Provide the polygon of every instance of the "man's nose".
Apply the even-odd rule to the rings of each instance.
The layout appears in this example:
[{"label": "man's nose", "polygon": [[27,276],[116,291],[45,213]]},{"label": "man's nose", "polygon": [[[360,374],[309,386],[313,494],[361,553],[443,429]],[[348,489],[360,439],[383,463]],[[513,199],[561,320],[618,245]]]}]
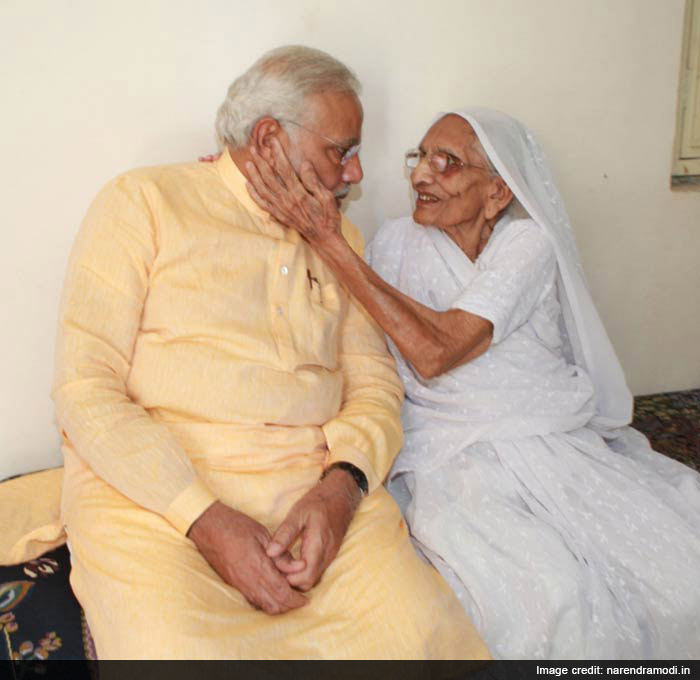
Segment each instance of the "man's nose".
[{"label": "man's nose", "polygon": [[358,155],[354,155],[343,167],[342,180],[347,183],[359,183],[363,177],[363,172],[360,160]]}]

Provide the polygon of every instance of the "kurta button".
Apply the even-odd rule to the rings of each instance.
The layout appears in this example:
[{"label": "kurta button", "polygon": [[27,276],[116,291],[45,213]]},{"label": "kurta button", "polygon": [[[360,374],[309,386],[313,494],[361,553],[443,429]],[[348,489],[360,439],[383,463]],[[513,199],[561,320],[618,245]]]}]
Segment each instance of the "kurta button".
[{"label": "kurta button", "polygon": [[282,266],[280,269],[281,274],[285,276],[288,275],[289,271],[288,267],[286,266]]},{"label": "kurta button", "polygon": [[276,311],[279,317],[280,316],[283,314],[283,309],[279,306],[276,307]]}]

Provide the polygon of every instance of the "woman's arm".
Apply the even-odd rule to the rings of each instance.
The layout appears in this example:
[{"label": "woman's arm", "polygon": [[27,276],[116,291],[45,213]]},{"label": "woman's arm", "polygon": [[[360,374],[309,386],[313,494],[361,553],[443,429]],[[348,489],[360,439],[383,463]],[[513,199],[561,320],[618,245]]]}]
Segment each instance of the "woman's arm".
[{"label": "woman's arm", "polygon": [[384,281],[356,254],[345,240],[340,229],[341,218],[333,194],[321,184],[310,164],[305,162],[297,175],[276,140],[269,158],[264,158],[251,150],[253,161],[245,166],[250,179],[249,190],[255,201],[281,223],[300,232],[343,284],[360,302],[394,342],[402,354],[423,378],[435,377],[484,353],[490,345],[493,327],[490,321],[465,311],[453,309],[441,312],[430,309],[402,293]]},{"label": "woman's arm", "polygon": [[314,245],[315,249],[352,294],[356,297],[394,342],[401,353],[423,378],[432,378],[475,358],[487,350],[491,342],[492,322],[464,311],[454,309],[438,312],[415,301],[387,283],[372,270],[363,260],[354,253],[339,233]]}]

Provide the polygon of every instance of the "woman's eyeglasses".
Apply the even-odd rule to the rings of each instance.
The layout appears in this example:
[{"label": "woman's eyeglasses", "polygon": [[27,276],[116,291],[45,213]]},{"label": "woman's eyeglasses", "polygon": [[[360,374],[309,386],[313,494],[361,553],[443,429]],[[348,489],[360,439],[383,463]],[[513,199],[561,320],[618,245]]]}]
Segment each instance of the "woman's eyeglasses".
[{"label": "woman's eyeglasses", "polygon": [[426,159],[431,169],[440,174],[442,174],[452,169],[459,169],[467,167],[485,170],[489,169],[463,161],[449,152],[442,150],[436,150],[428,152],[415,148],[406,152],[405,157],[405,166],[411,170],[417,168],[422,160]]}]

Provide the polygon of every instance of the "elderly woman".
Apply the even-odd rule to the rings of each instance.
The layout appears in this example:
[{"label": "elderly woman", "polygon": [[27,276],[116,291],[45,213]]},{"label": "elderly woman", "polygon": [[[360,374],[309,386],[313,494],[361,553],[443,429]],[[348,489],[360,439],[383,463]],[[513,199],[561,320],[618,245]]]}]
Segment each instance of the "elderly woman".
[{"label": "elderly woman", "polygon": [[494,654],[502,658],[699,658],[700,649],[700,475],[650,449],[645,438],[628,427],[632,403],[621,368],[587,290],[568,217],[539,146],[526,128],[506,115],[488,110],[463,110],[439,116],[416,149],[406,154],[416,198],[413,216],[384,224],[371,245],[371,270],[343,239],[335,198],[321,186],[308,163],[299,165],[299,178],[278,145],[266,160],[258,156],[249,168],[252,196],[279,221],[299,231],[385,330],[407,392],[403,413],[405,445],[390,474],[389,487],[401,502],[417,545],[450,583]]}]

